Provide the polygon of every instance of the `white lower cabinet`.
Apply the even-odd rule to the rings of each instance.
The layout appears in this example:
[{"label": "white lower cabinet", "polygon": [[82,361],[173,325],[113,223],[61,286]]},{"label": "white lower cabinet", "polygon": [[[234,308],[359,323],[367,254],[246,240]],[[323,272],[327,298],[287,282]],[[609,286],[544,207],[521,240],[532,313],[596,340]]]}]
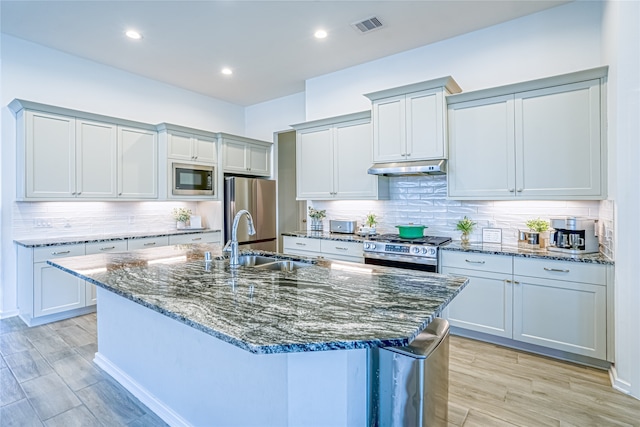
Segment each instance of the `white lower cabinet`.
[{"label": "white lower cabinet", "polygon": [[595,264],[473,253],[442,251],[442,273],[454,274],[468,277],[470,281],[466,288],[449,304],[444,313],[452,326],[536,345],[560,351],[602,360],[607,360],[607,289],[606,266]]},{"label": "white lower cabinet", "polygon": [[169,244],[169,240],[168,236],[160,236],[156,237],[152,237],[136,238],[128,239],[128,251],[134,250],[151,248],[156,247],[165,246]]},{"label": "white lower cabinet", "polygon": [[221,244],[221,232],[216,231],[214,232],[194,233],[190,234],[176,235],[169,236],[169,245],[184,244],[207,243],[212,243]]},{"label": "white lower cabinet", "polygon": [[283,252],[286,254],[298,255],[312,257],[322,257],[333,260],[354,262],[359,263],[364,263],[363,246],[362,242],[349,242],[327,239],[320,239],[289,236],[283,236]]},{"label": "white lower cabinet", "polygon": [[[85,254],[88,255],[113,252],[122,252],[127,251],[127,240],[116,240],[114,241],[97,242],[85,243]],[[84,280],[85,288],[85,302],[86,306],[96,305],[97,301],[96,294],[96,286]]]}]

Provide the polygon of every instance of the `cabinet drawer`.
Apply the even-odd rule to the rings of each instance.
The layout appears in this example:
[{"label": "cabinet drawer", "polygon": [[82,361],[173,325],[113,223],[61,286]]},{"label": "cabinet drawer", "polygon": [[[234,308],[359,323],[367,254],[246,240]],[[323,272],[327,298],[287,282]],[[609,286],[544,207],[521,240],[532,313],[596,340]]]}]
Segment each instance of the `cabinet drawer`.
[{"label": "cabinet drawer", "polygon": [[196,233],[180,235],[175,235],[169,236],[169,245],[181,244],[202,243],[220,243],[220,232],[209,232],[207,233]]},{"label": "cabinet drawer", "polygon": [[85,255],[85,244],[74,244],[72,245],[67,245],[51,246],[34,248],[34,262],[43,262],[49,259]]},{"label": "cabinet drawer", "polygon": [[168,236],[163,236],[159,237],[151,237],[135,239],[128,239],[128,250],[145,249],[155,247],[165,246],[169,244]]},{"label": "cabinet drawer", "polygon": [[514,257],[514,274],[517,275],[550,279],[604,285],[606,284],[606,269],[604,265],[585,263],[538,259],[530,259],[518,257]]},{"label": "cabinet drawer", "polygon": [[441,263],[443,267],[460,268],[481,271],[495,272],[499,273],[512,274],[512,257],[503,255],[495,255],[466,252],[441,251]]},{"label": "cabinet drawer", "polygon": [[313,239],[297,237],[284,236],[283,241],[284,250],[288,249],[298,251],[321,252],[321,239]]},{"label": "cabinet drawer", "polygon": [[97,242],[87,243],[85,251],[87,255],[102,253],[111,252],[116,252],[127,251],[127,240],[114,240],[116,241]]},{"label": "cabinet drawer", "polygon": [[332,254],[344,256],[363,258],[363,244],[355,242],[349,242],[329,240],[321,240],[320,246],[322,254]]}]

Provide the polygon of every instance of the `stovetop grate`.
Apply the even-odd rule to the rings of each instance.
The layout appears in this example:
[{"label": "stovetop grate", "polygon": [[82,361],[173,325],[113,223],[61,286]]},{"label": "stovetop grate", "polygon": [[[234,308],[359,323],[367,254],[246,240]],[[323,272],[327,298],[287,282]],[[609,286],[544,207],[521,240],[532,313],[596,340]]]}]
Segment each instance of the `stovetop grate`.
[{"label": "stovetop grate", "polygon": [[389,233],[391,234],[381,234],[373,236],[370,236],[370,240],[374,241],[392,243],[399,243],[418,244],[438,246],[443,245],[452,241],[451,237],[433,236],[424,236],[416,238],[400,238],[398,234]]}]

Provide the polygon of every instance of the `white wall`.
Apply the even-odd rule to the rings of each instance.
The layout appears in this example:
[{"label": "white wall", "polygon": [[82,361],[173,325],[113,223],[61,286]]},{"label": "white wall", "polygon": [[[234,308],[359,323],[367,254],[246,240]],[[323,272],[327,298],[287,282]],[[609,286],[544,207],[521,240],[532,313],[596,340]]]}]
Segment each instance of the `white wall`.
[{"label": "white wall", "polygon": [[361,94],[451,75],[465,91],[475,90],[585,69],[602,65],[600,53],[601,16],[602,4],[598,2],[576,2],[409,51],[312,79],[306,81],[306,121],[355,112],[370,108],[369,100]]},{"label": "white wall", "polygon": [[269,141],[273,141],[274,137],[274,133],[291,129],[290,125],[305,121],[305,94],[302,92],[297,94],[292,95],[253,105],[246,108],[245,113],[246,120],[245,127],[246,136],[249,137]]},{"label": "white wall", "polygon": [[638,183],[638,167],[640,163],[640,74],[640,1],[608,1],[603,16],[603,58],[610,63],[608,100],[610,155],[615,166],[613,170],[615,186],[613,193],[616,228],[615,306],[615,368],[612,375],[615,387],[640,399],[640,287],[638,269],[640,230],[637,223],[640,216],[640,187]]},{"label": "white wall", "polygon": [[[54,227],[45,231],[44,235],[76,233],[95,234],[125,228],[146,228],[152,226],[164,229],[171,220],[168,215],[171,209],[167,204],[154,202],[113,204],[103,204],[103,210],[92,204],[74,203],[57,204],[45,203],[15,203],[16,171],[15,163],[16,155],[15,118],[6,106],[12,99],[17,98],[99,114],[154,124],[167,122],[204,130],[225,132],[243,135],[245,120],[243,107],[218,100],[83,59],[3,34],[1,38],[1,72],[0,91],[2,184],[1,191],[1,248],[0,317],[10,316],[16,312],[15,250],[12,239],[40,235],[43,229],[33,229],[33,217],[44,216],[54,219]],[[71,227],[65,227],[64,219],[71,217]],[[127,218],[134,216],[134,224],[128,224]],[[106,220],[102,226],[94,226]],[[71,215],[74,210],[80,214]]]}]

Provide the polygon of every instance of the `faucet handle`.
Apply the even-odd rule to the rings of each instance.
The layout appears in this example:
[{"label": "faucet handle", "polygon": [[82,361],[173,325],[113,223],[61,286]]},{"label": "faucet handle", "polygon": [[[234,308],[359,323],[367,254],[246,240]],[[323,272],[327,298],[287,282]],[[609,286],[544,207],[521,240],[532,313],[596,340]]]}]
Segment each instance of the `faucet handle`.
[{"label": "faucet handle", "polygon": [[231,252],[231,245],[232,241],[230,240],[228,240],[222,250],[224,252]]}]

